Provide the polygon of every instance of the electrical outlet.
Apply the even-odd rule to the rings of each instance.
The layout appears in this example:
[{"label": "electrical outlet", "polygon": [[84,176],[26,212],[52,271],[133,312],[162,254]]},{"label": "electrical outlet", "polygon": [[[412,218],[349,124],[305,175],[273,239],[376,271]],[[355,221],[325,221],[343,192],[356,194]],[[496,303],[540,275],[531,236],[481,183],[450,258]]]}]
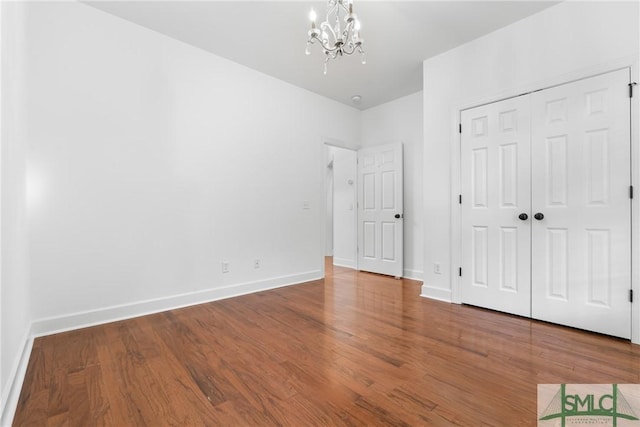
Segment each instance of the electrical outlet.
[{"label": "electrical outlet", "polygon": [[255,259],[254,262],[254,269],[258,269],[261,268],[261,260],[259,259]]},{"label": "electrical outlet", "polygon": [[222,261],[221,264],[222,273],[227,273],[229,272],[230,264],[228,261]]},{"label": "electrical outlet", "polygon": [[437,274],[441,274],[441,264],[439,263],[434,263],[434,273]]}]

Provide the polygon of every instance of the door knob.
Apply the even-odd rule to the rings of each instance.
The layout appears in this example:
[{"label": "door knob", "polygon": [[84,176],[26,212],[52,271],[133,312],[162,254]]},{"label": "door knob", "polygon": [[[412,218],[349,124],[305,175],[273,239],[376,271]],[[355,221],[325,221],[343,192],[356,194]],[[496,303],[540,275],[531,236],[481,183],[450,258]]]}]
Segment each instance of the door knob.
[{"label": "door knob", "polygon": [[538,220],[542,220],[544,217],[545,216],[541,213],[536,213],[534,216],[535,219]]},{"label": "door knob", "polygon": [[393,216],[397,219],[401,218],[401,214],[396,214]]},{"label": "door knob", "polygon": [[519,215],[519,219],[523,221],[524,221],[528,219],[528,215],[526,213],[522,213]]}]

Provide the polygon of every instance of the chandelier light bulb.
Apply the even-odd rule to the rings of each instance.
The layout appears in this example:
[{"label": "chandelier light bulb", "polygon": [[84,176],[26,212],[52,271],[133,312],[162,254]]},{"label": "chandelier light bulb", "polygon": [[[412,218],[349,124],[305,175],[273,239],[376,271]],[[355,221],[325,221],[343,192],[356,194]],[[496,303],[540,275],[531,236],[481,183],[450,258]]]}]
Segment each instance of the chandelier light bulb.
[{"label": "chandelier light bulb", "polygon": [[312,9],[311,9],[309,13],[309,18],[311,22],[315,23],[317,16],[316,12]]}]

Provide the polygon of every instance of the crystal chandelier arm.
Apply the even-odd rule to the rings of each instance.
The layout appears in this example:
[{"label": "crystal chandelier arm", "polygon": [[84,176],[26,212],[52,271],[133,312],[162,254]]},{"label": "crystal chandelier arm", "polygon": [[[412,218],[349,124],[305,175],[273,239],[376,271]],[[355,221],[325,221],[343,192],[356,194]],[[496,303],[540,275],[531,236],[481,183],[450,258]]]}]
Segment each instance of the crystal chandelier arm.
[{"label": "crystal chandelier arm", "polygon": [[331,52],[335,52],[341,49],[343,47],[341,46],[334,46],[332,47],[323,41],[322,39],[315,35],[310,36],[308,43],[309,42],[314,44],[314,40],[317,40],[325,51]]},{"label": "crystal chandelier arm", "polygon": [[338,7],[346,14],[344,15],[349,15],[350,13],[348,6],[345,6],[344,2],[337,2],[337,3],[334,7],[334,9]]},{"label": "crystal chandelier arm", "polygon": [[320,26],[320,27],[323,32],[327,30],[327,28],[330,32],[334,40],[338,38],[335,33],[333,28],[332,27],[328,22],[328,18],[327,20],[321,23]]},{"label": "crystal chandelier arm", "polygon": [[364,52],[360,44],[358,43],[354,43],[351,41],[342,46],[342,52],[346,55],[351,55],[357,52],[361,54],[365,53]]},{"label": "crystal chandelier arm", "polygon": [[342,32],[342,36],[344,37],[344,40],[347,40],[351,38],[350,35],[352,32],[354,24],[353,21],[349,21]]},{"label": "crystal chandelier arm", "polygon": [[327,12],[325,16],[325,20],[320,24],[320,26],[322,30],[326,30],[328,28],[331,32],[334,39],[336,38],[336,34],[330,23],[330,16],[335,13],[339,18],[339,8],[340,4],[336,2],[332,5],[330,1],[329,6]]},{"label": "crystal chandelier arm", "polygon": [[356,50],[356,46],[353,42],[349,41],[348,43],[343,46],[343,50],[344,54],[349,55],[353,54]]}]

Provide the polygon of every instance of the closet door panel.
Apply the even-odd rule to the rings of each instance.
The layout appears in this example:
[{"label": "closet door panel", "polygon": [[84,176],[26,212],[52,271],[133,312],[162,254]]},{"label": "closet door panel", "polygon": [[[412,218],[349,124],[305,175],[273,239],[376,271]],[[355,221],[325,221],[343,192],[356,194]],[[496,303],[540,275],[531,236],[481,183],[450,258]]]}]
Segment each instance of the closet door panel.
[{"label": "closet door panel", "polygon": [[628,87],[629,71],[624,69],[531,94],[531,177],[532,215],[541,214],[532,223],[531,257],[532,285],[532,317],[583,329],[626,338],[630,338],[630,315],[629,290],[631,285],[630,246],[630,131]]},{"label": "closet door panel", "polygon": [[[462,232],[463,246],[461,288],[462,302],[505,312],[526,316],[530,316],[530,154],[529,150],[530,128],[529,96],[523,96],[463,111],[461,115],[462,124],[461,155],[462,185]],[[519,220],[519,214],[527,214],[527,219]]]}]

